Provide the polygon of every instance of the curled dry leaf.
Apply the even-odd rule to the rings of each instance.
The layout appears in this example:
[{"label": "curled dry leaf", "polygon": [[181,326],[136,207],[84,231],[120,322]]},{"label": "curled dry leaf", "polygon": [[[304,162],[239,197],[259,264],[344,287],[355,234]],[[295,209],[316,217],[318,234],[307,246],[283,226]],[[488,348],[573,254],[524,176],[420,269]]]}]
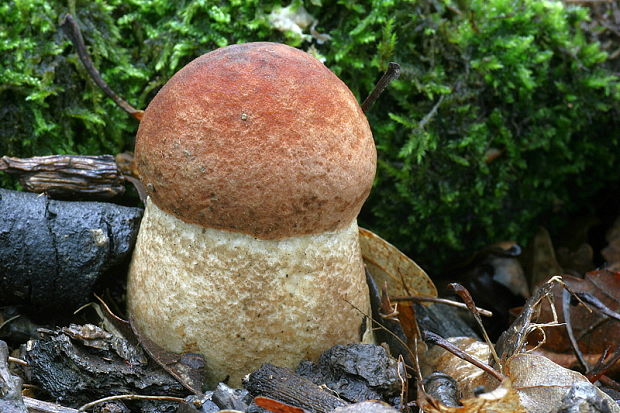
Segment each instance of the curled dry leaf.
[{"label": "curled dry leaf", "polygon": [[526,413],[526,411],[520,402],[519,396],[511,384],[510,380],[506,379],[496,388],[490,392],[481,394],[477,397],[474,397],[461,400],[462,406],[452,407],[446,406],[435,401],[427,397],[423,392],[419,391],[418,404],[422,410],[427,413],[489,413],[493,412],[512,413]]},{"label": "curled dry leaf", "polygon": [[394,246],[369,230],[359,228],[361,249],[364,261],[379,287],[387,282],[389,296],[408,296],[417,295],[437,297],[437,289],[424,270]]},{"label": "curled dry leaf", "polygon": [[[431,371],[441,371],[453,378],[457,382],[458,388],[462,398],[469,398],[474,397],[474,389],[481,385],[488,385],[484,378],[485,372],[467,361],[463,360],[444,349],[438,346],[434,346],[426,352],[422,358]],[[451,343],[466,353],[486,363],[490,356],[489,348],[487,344],[470,337],[453,337],[446,339]]]},{"label": "curled dry leaf", "polygon": [[[587,354],[600,354],[607,348],[617,346],[620,341],[620,323],[601,314],[595,310],[590,311],[582,304],[570,306],[570,323],[581,351]],[[585,279],[568,276],[563,277],[564,282],[574,293],[588,293],[597,298],[610,309],[616,312],[620,311],[620,272],[615,272],[604,270],[587,273]],[[544,348],[555,352],[571,352],[571,346],[565,328],[555,328],[546,330],[547,339]],[[557,285],[552,289],[555,305],[555,310],[559,317],[559,322],[565,322],[562,313],[562,285]],[[543,306],[540,317],[539,322],[544,323],[552,319],[553,315],[549,306]]]},{"label": "curled dry leaf", "polygon": [[[566,368],[575,370],[581,368],[578,358],[573,352],[561,352],[563,353],[554,352],[543,347],[537,349],[533,346],[527,345],[528,350],[532,350],[532,354],[537,354],[547,358],[559,365]],[[593,366],[597,364],[601,357],[601,354],[584,354],[583,356],[588,365]],[[620,376],[620,362],[617,362],[604,373],[608,376],[615,377]]]},{"label": "curled dry leaf", "polygon": [[592,386],[602,404],[606,404],[608,409],[603,411],[614,413],[620,413],[620,408],[612,399],[589,382],[586,377],[577,372],[563,368],[545,357],[533,354],[521,353],[510,358],[507,363],[506,370],[513,382],[513,387],[517,390],[522,404],[529,413],[542,413],[558,411],[566,394],[577,382],[582,386]]},{"label": "curled dry leaf", "polygon": [[524,266],[531,275],[530,285],[532,290],[553,276],[564,274],[564,270],[557,261],[553,244],[549,233],[544,227],[540,227],[538,231],[527,250]]}]

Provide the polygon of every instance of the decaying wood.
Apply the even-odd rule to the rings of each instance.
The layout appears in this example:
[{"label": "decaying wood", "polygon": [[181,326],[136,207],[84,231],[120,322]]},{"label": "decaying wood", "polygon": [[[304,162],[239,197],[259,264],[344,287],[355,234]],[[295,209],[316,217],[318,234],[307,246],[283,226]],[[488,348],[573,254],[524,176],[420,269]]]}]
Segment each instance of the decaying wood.
[{"label": "decaying wood", "polygon": [[19,158],[3,156],[0,160],[0,170],[8,173],[17,175],[20,182],[28,192],[45,193],[53,197],[67,198],[74,197],[82,197],[108,199],[125,193],[124,178],[112,155],[89,156],[75,155],[52,155],[29,158]]},{"label": "decaying wood", "polygon": [[[178,382],[155,364],[149,361],[139,347],[133,345],[123,338],[115,336],[96,326],[88,325],[72,325],[55,330],[40,330],[41,339],[32,340],[22,347],[22,358],[29,363],[25,371],[29,381],[37,385],[42,393],[53,399],[62,400],[63,404],[75,408],[107,397],[111,395],[121,395],[132,400],[137,409],[152,406],[151,411],[172,411],[169,407],[176,408],[180,397],[185,397],[188,393]],[[146,399],[141,395],[154,396]],[[163,400],[160,395],[166,395]]]},{"label": "decaying wood", "polygon": [[4,341],[0,341],[0,412],[5,413],[26,413],[26,411],[21,394],[22,380],[10,372],[8,364],[8,356],[9,352],[7,344]]},{"label": "decaying wood", "polygon": [[375,400],[393,403],[402,391],[402,378],[406,376],[404,364],[391,357],[384,347],[370,344],[349,344],[345,345],[336,345],[322,353],[317,363],[310,361],[303,361],[296,370],[297,374],[322,387],[327,387],[345,401],[353,403],[369,400]]},{"label": "decaying wood", "polygon": [[72,311],[87,302],[99,278],[114,266],[125,262],[135,243],[142,213],[141,209],[122,206],[104,202],[72,202],[52,200],[43,195],[0,189],[0,268],[0,302],[4,305],[30,304],[33,309],[43,309],[61,312]]},{"label": "decaying wood", "polygon": [[328,413],[339,407],[349,405],[345,401],[331,394],[327,391],[312,382],[297,375],[288,369],[279,367],[269,364],[263,364],[259,369],[249,375],[244,382],[244,386],[249,390],[252,395],[268,397],[303,409],[315,413]]},{"label": "decaying wood", "polygon": [[40,400],[28,397],[23,397],[24,401],[29,413],[78,413],[79,411],[75,409],[62,406],[54,403],[42,401]]}]

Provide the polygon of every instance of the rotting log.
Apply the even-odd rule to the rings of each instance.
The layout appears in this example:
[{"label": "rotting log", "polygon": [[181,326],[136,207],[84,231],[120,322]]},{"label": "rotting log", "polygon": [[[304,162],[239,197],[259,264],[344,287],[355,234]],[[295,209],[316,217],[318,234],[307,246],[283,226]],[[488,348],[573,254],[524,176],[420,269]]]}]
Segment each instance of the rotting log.
[{"label": "rotting log", "polygon": [[50,200],[46,196],[0,189],[0,301],[4,304],[29,304],[35,309],[52,309],[62,311],[72,311],[89,300],[92,291],[99,277],[112,267],[126,261],[133,249],[143,209],[127,207],[101,202],[71,202]]},{"label": "rotting log", "polygon": [[125,179],[112,155],[89,156],[77,155],[51,155],[28,158],[19,158],[4,156],[0,159],[0,170],[17,176],[22,186],[29,192],[45,193],[55,198],[74,198],[109,199],[125,193]]}]

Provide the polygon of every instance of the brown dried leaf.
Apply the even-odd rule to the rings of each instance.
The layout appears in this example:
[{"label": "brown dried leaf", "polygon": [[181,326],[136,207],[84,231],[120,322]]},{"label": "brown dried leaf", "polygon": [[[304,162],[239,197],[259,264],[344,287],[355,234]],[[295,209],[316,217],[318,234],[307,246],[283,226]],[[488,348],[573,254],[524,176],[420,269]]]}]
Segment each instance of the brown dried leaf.
[{"label": "brown dried leaf", "polygon": [[[434,346],[424,354],[423,359],[428,365],[431,371],[441,371],[453,378],[457,382],[458,388],[463,398],[469,398],[474,397],[473,390],[478,386],[487,384],[483,377],[485,373],[483,370],[468,362],[456,356],[450,352],[438,346]],[[487,344],[470,337],[455,337],[446,339],[458,348],[481,361],[486,362],[490,356],[490,351]]]},{"label": "brown dried leaf", "polygon": [[304,409],[281,402],[277,400],[266,397],[259,396],[254,398],[254,403],[258,406],[266,410],[270,411],[274,413],[305,413],[306,411]]},{"label": "brown dried leaf", "polygon": [[553,276],[562,275],[564,271],[557,261],[553,244],[549,233],[544,227],[540,227],[531,244],[528,248],[529,264],[525,266],[529,268],[532,277],[530,285],[532,290],[546,281]]},{"label": "brown dried leaf", "polygon": [[580,373],[566,369],[554,363],[545,357],[533,354],[521,353],[510,358],[505,368],[513,382],[513,387],[517,390],[522,404],[529,413],[544,413],[558,410],[568,390],[576,383],[582,383],[586,386],[593,386],[596,390],[597,395],[603,400],[607,401],[610,413],[620,413],[620,407],[607,395],[594,386]]},{"label": "brown dried leaf", "polygon": [[420,343],[421,341],[421,337],[418,326],[416,318],[415,309],[412,302],[401,302],[398,307],[398,318],[400,323],[407,338],[407,344],[409,348],[414,348],[414,344],[416,337]]},{"label": "brown dried leaf", "polygon": [[[609,346],[617,346],[620,341],[620,324],[616,321],[601,314],[595,310],[589,311],[583,304],[570,307],[571,325],[581,351],[587,354],[594,354],[601,353]],[[620,272],[615,272],[604,270],[598,270],[587,274],[585,279],[568,276],[563,277],[564,281],[572,291],[579,293],[583,292],[591,294],[612,310],[618,312],[620,308]],[[544,347],[549,350],[556,352],[567,352],[572,351],[565,328],[546,329],[547,338]],[[562,311],[562,287],[558,285],[553,288],[555,307],[560,322],[564,322]],[[544,305],[539,321],[544,323],[552,319],[552,313],[550,307]]]},{"label": "brown dried leaf", "polygon": [[[575,354],[571,352],[557,353],[544,348],[540,348],[536,349],[532,346],[527,346],[528,349],[532,349],[532,354],[537,354],[545,357],[557,364],[565,368],[576,370],[580,369],[581,366]],[[597,354],[584,354],[583,356],[585,360],[590,366],[594,366],[601,358],[603,354]],[[620,376],[620,360],[619,360],[609,368],[605,373],[607,375],[611,377]]]},{"label": "brown dried leaf", "polygon": [[395,247],[377,235],[365,229],[359,227],[361,251],[366,265],[378,285],[383,285],[387,282],[389,296],[408,296],[417,295],[437,297],[437,289],[424,270]]},{"label": "brown dried leaf", "polygon": [[518,394],[511,384],[510,380],[506,379],[499,386],[492,391],[478,396],[461,400],[462,406],[454,407],[449,407],[427,397],[422,391],[418,393],[422,395],[418,399],[418,404],[423,411],[427,413],[494,413],[498,412],[507,413],[527,413],[526,409],[522,406]]}]

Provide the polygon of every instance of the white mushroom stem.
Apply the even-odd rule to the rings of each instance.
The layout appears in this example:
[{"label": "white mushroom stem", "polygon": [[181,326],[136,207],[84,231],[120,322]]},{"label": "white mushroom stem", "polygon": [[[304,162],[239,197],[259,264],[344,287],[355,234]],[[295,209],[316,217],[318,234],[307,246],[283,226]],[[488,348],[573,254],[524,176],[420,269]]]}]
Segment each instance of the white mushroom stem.
[{"label": "white mushroom stem", "polygon": [[260,240],[248,235],[208,228],[186,223],[163,211],[148,199],[130,270],[128,286],[128,308],[141,332],[168,350],[175,352],[200,352],[206,357],[208,382],[212,384],[230,377],[229,384],[238,385],[242,377],[266,362],[293,368],[303,359],[316,359],[321,352],[334,345],[360,341],[363,313],[369,314],[368,293],[358,239],[358,228],[355,220],[343,230],[313,235],[298,236],[279,240]]}]

